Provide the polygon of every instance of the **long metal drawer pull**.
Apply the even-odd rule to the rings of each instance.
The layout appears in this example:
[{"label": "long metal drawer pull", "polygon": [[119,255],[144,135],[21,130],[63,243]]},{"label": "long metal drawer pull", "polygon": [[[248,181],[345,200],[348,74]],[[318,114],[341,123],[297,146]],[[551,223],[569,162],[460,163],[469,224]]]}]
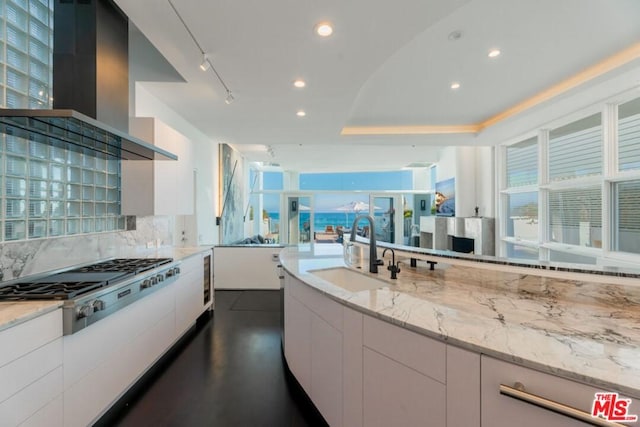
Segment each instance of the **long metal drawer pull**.
[{"label": "long metal drawer pull", "polygon": [[582,421],[595,426],[612,427],[629,427],[625,425],[595,417],[588,413],[579,409],[524,391],[524,386],[520,383],[515,383],[513,387],[504,384],[500,384],[499,389],[500,394],[529,403],[537,406],[577,420]]}]

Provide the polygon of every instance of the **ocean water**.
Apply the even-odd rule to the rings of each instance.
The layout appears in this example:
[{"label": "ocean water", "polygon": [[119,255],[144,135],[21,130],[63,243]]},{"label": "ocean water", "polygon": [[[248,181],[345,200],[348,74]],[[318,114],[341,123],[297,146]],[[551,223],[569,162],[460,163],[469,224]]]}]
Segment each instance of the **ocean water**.
[{"label": "ocean water", "polygon": [[[338,226],[342,226],[345,228],[350,228],[356,216],[356,214],[352,212],[316,212],[314,215],[314,231],[321,232],[325,230],[328,225],[333,226],[334,230]],[[300,230],[304,230],[304,223],[310,221],[310,212],[300,212],[299,217]],[[269,213],[270,218],[275,222],[279,221],[279,213]]]}]

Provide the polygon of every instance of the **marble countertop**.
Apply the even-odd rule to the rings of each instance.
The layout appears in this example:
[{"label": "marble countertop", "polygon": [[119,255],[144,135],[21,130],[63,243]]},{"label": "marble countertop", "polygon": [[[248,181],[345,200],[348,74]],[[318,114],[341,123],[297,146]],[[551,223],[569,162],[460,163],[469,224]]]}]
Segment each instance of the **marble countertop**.
[{"label": "marble countertop", "polygon": [[163,247],[150,250],[147,252],[140,253],[140,252],[133,253],[127,256],[143,258],[157,258],[168,257],[172,258],[176,261],[180,261],[200,253],[212,251],[213,246],[196,246],[194,247]]},{"label": "marble countertop", "polygon": [[[541,274],[558,272],[577,273],[615,277],[640,279],[640,268],[625,267],[606,265],[584,264],[556,262],[535,260],[501,258],[496,256],[461,253],[447,250],[438,250],[381,242],[377,242],[378,248],[391,248],[426,259],[434,258],[440,261],[465,265],[476,265],[481,268],[505,266],[516,268],[536,269]],[[358,236],[356,241],[368,244],[369,240]]]},{"label": "marble countertop", "polygon": [[426,263],[420,261],[415,269],[403,263],[397,280],[391,280],[384,266],[377,275],[368,273],[368,264],[357,270],[387,282],[390,286],[372,291],[349,292],[311,274],[311,270],[345,266],[341,245],[313,245],[305,247],[288,247],[281,252],[281,261],[286,271],[335,300],[363,312],[425,335],[446,341],[451,344],[539,370],[640,398],[640,283],[613,284],[590,282],[580,275],[580,281],[540,276],[533,270],[527,273],[502,271],[447,264],[444,258],[432,272]]},{"label": "marble countertop", "polygon": [[63,305],[62,301],[23,301],[18,302],[0,302],[0,331],[15,326],[19,324],[55,310]]}]

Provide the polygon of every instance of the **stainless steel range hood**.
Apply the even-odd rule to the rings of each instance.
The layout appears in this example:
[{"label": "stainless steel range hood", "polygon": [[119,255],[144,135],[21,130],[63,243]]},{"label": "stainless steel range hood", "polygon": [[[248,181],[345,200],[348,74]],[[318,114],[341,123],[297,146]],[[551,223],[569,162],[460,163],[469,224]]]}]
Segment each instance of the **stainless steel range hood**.
[{"label": "stainless steel range hood", "polygon": [[8,134],[65,148],[84,152],[88,151],[105,154],[110,158],[129,160],[178,160],[177,156],[169,152],[95,120],[74,110],[62,109],[45,110],[11,109],[0,109],[0,133]]}]

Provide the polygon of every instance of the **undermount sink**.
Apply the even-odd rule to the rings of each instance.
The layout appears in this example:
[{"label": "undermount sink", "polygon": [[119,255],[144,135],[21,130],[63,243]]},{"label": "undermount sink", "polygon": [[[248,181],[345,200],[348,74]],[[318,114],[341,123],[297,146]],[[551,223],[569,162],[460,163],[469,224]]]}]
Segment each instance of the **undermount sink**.
[{"label": "undermount sink", "polygon": [[345,267],[337,267],[335,268],[317,270],[311,270],[308,272],[322,279],[328,281],[337,286],[351,292],[355,292],[378,289],[390,286],[387,282],[374,278]]}]

